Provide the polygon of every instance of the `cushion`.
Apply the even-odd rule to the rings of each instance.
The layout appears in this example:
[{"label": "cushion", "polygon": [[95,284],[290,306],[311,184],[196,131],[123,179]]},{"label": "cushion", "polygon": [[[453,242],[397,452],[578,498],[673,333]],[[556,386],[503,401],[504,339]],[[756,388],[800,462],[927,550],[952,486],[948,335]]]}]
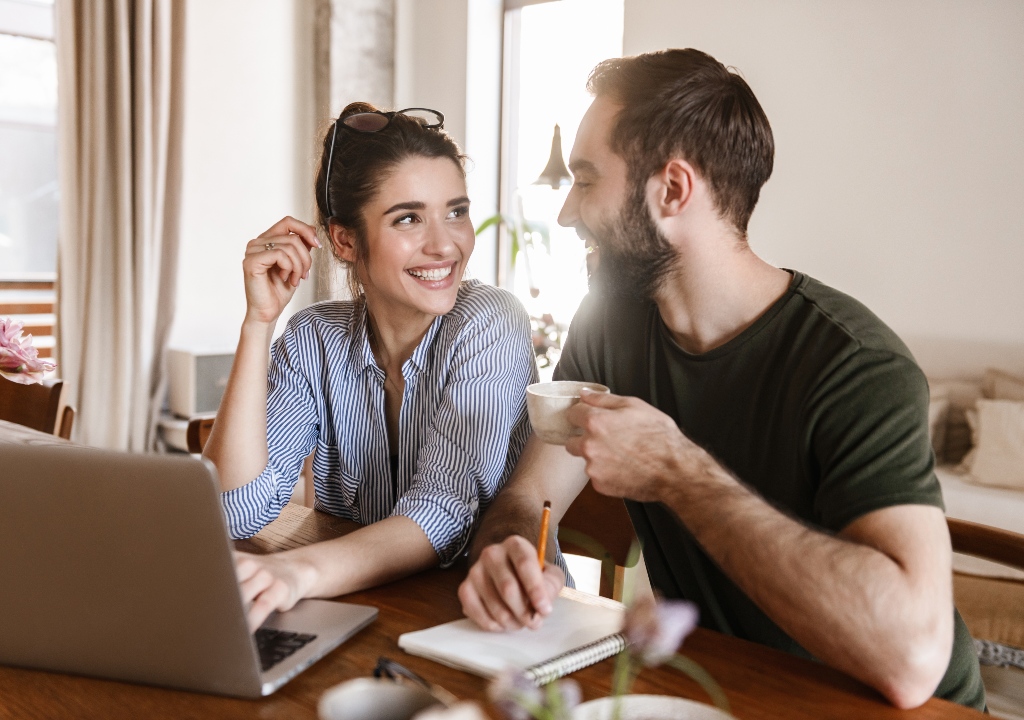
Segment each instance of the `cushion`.
[{"label": "cushion", "polygon": [[944,451],[949,405],[949,397],[936,397],[932,396],[929,405],[928,421],[931,441],[937,463],[942,463],[944,459]]},{"label": "cushion", "polygon": [[967,413],[968,420],[971,426],[974,440],[974,449],[969,458],[965,460],[971,481],[985,485],[1018,489],[1024,490],[1024,402],[982,399],[977,402],[976,409]]},{"label": "cushion", "polygon": [[941,462],[953,464],[961,462],[971,445],[971,432],[965,416],[966,409],[974,407],[976,400],[982,396],[981,385],[977,382],[958,380],[938,380],[930,379],[929,384],[932,399],[948,398],[948,404],[942,451],[935,453]]},{"label": "cushion", "polygon": [[1024,378],[1019,378],[996,369],[987,369],[983,378],[982,389],[984,397],[990,399],[1009,400],[1024,402]]},{"label": "cushion", "polygon": [[1016,647],[1024,647],[1024,583],[1017,581],[985,578],[954,573],[953,582],[955,603],[973,637]]}]

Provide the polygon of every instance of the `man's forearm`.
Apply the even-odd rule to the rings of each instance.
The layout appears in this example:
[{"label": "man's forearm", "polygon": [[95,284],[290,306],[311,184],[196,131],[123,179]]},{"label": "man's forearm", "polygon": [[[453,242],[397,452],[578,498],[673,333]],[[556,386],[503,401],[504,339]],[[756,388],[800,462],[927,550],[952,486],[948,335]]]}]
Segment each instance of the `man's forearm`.
[{"label": "man's forearm", "polygon": [[[680,518],[706,551],[753,601],[786,632],[816,657],[873,685],[898,704],[914,704],[920,692],[904,692],[905,687],[920,688],[939,666],[945,670],[952,640],[952,611],[949,588],[935,588],[926,579],[935,575],[905,567],[885,550],[862,542],[853,523],[854,537],[836,537],[808,527],[780,512],[735,479],[709,457],[682,470],[686,479],[667,485],[666,503]],[[742,527],[743,539],[738,542],[736,532]]]}]

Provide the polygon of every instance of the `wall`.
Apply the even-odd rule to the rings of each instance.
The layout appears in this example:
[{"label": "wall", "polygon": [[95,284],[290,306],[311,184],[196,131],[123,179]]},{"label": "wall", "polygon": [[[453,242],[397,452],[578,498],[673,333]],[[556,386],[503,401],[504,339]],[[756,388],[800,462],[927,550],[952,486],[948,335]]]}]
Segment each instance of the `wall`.
[{"label": "wall", "polygon": [[[445,127],[470,158],[467,168],[467,182],[473,220],[475,225],[497,212],[500,125],[502,13],[502,0],[395,0],[395,104],[396,108],[425,107],[440,110],[445,116]],[[495,283],[497,266],[496,235],[492,229],[479,237],[469,267],[470,275],[486,282]]]},{"label": "wall", "polygon": [[776,141],[776,165],[750,226],[753,249],[775,264],[799,269],[862,300],[906,339],[926,370],[935,375],[970,375],[989,363],[1024,373],[1024,216],[1016,209],[1024,192],[1024,4],[1013,0],[869,0],[824,4],[816,0],[722,0],[712,3],[689,0],[625,0],[624,54],[670,47],[696,47],[739,69],[753,88],[772,123]]},{"label": "wall", "polygon": [[[312,222],[312,181],[316,158],[314,135],[312,72],[313,3],[306,0],[188,0],[186,49],[182,234],[176,315],[170,346],[233,352],[245,309],[241,267],[245,244],[287,214]],[[312,285],[303,285],[293,307],[309,302]]]}]

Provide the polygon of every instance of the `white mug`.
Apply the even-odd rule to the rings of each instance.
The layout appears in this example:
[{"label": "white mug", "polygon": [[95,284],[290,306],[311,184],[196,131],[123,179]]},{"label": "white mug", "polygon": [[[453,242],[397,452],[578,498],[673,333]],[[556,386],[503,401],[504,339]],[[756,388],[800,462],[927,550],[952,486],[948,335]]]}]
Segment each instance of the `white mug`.
[{"label": "white mug", "polygon": [[582,389],[586,388],[596,392],[609,393],[609,388],[598,383],[569,381],[556,381],[531,384],[527,388],[527,404],[529,417],[535,434],[542,440],[550,444],[564,445],[571,436],[581,434],[580,430],[571,425],[567,417],[568,409],[579,401]]},{"label": "white mug", "polygon": [[318,707],[318,713],[321,720],[409,720],[424,709],[436,706],[444,708],[444,703],[425,688],[410,682],[398,682],[384,678],[359,678],[344,682],[330,689],[321,697]]}]

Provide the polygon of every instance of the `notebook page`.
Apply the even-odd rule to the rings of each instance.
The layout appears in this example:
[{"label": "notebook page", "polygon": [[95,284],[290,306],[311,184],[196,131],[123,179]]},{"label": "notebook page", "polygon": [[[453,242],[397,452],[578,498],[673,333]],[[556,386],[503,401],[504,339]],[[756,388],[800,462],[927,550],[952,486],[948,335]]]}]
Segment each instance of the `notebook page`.
[{"label": "notebook page", "polygon": [[620,603],[588,595],[565,588],[555,600],[552,612],[537,631],[524,628],[513,632],[493,633],[481,629],[469,619],[455,621],[424,630],[403,634],[398,641],[399,647],[411,654],[428,658],[488,678],[508,667],[523,669],[536,665],[619,632],[622,627],[624,608]]}]

